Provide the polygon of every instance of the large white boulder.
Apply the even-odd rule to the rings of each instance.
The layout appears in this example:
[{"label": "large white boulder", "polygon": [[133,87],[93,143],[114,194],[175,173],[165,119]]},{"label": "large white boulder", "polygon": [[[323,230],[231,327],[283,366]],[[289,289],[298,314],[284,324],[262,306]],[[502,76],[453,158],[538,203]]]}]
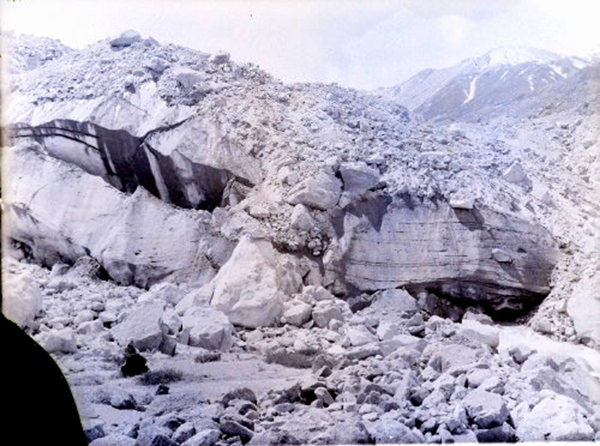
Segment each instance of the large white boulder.
[{"label": "large white boulder", "polygon": [[557,394],[544,389],[543,394],[544,398],[528,412],[522,413],[518,409],[513,416],[517,430],[517,435],[521,441],[589,441],[594,439],[594,430],[590,425],[590,415],[572,399],[566,396]]},{"label": "large white boulder", "polygon": [[40,335],[40,342],[47,351],[51,353],[75,353],[77,350],[77,345],[74,330],[69,327],[68,327],[57,330],[51,330]]},{"label": "large white boulder", "polygon": [[294,186],[290,191],[286,201],[294,205],[301,204],[322,210],[328,210],[335,206],[339,200],[341,193],[342,183],[333,173],[325,170],[321,170],[315,176],[307,178]]},{"label": "large white boulder", "polygon": [[222,312],[213,307],[202,305],[189,308],[184,314],[181,320],[183,328],[179,338],[182,343],[211,350],[226,350],[231,347],[233,342],[232,337],[233,328],[226,315]]},{"label": "large white boulder", "polygon": [[5,258],[2,279],[2,310],[6,317],[10,319],[18,325],[22,327],[31,327],[36,316],[42,309],[42,300],[41,285],[32,275],[30,269],[18,264],[11,262],[9,263]]},{"label": "large white boulder", "polygon": [[158,301],[144,303],[136,307],[119,323],[112,328],[112,334],[115,339],[121,346],[125,346],[132,342],[136,348],[142,351],[154,350],[159,348],[168,329],[162,322],[165,304]]},{"label": "large white boulder", "polygon": [[279,322],[283,309],[283,303],[288,300],[289,296],[297,292],[302,282],[301,277],[297,271],[294,263],[290,257],[279,254],[268,241],[260,240],[253,240],[248,237],[243,237],[234,250],[229,260],[219,271],[212,282],[214,292],[210,303],[226,313],[233,324],[251,328],[272,325]]},{"label": "large white boulder", "polygon": [[576,333],[580,339],[593,341],[596,345],[600,345],[600,275],[595,274],[590,278],[584,278],[575,285],[572,294],[569,298],[567,306],[567,311],[573,322]]}]

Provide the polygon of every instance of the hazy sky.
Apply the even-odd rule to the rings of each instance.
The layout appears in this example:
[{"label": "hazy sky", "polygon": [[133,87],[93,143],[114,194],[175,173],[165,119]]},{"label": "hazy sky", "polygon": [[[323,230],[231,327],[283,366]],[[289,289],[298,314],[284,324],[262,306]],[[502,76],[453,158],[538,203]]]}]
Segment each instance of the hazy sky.
[{"label": "hazy sky", "polygon": [[568,54],[584,56],[600,50],[600,0],[363,0],[359,1],[295,0],[264,1],[124,0],[1,0],[3,28],[22,33],[54,37],[73,47],[81,47],[129,29],[135,29],[145,37],[152,36],[162,43],[173,42],[208,52],[228,51],[237,62],[253,62],[285,81],[305,81],[336,82],[344,86],[359,88],[371,88],[396,84],[422,69],[449,66],[499,46],[518,45],[537,47]]}]

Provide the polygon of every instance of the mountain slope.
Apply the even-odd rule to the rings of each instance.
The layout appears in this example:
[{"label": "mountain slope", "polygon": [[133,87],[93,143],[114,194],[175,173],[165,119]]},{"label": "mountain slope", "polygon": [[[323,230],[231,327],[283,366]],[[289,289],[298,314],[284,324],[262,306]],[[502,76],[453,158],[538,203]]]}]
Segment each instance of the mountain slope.
[{"label": "mountain slope", "polygon": [[468,59],[453,67],[437,70],[425,70],[399,85],[388,89],[385,93],[427,120],[436,119],[474,120],[487,119],[501,113],[502,107],[523,99],[537,95],[540,90],[550,85],[559,85],[585,67],[589,62],[573,57],[566,57],[543,50],[520,48],[498,48],[474,59]]}]

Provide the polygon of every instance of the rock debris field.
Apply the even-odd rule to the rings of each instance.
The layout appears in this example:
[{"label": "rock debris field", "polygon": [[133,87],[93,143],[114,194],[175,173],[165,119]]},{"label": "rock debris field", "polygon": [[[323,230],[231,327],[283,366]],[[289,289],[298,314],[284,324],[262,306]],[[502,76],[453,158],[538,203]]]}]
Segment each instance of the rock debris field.
[{"label": "rock debris field", "polygon": [[[600,346],[598,234],[598,64],[549,57],[501,64],[505,79],[522,83],[518,73],[544,76],[532,94],[498,96],[493,104],[478,97],[485,85],[453,93],[450,80],[442,89],[438,74],[436,92],[410,79],[410,110],[402,104],[402,87],[365,92],[324,84],[284,84],[252,64],[238,65],[225,52],[214,55],[155,41],[131,31],[76,51],[46,37],[10,36],[9,87],[4,128],[11,138],[4,150],[3,310],[53,355],[70,383],[92,446],[200,446],[304,444],[367,444],[548,441],[593,441],[600,438]],[[448,100],[466,94],[464,115]],[[545,66],[562,66],[561,76],[550,75]]]}]

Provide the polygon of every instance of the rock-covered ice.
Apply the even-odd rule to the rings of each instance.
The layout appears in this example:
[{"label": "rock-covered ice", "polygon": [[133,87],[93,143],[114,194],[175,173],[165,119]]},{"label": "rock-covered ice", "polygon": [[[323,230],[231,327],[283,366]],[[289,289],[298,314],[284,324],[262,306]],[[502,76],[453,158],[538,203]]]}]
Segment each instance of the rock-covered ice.
[{"label": "rock-covered ice", "polygon": [[[12,144],[5,148],[3,309],[57,357],[73,387],[91,444],[227,445],[583,440],[596,439],[600,428],[599,362],[597,316],[597,158],[594,65],[576,65],[572,59],[544,59],[535,68],[529,60],[498,64],[493,53],[479,72],[456,83],[458,109],[442,87],[461,70],[474,70],[472,60],[444,72],[424,71],[395,92],[397,100],[410,100],[422,117],[410,113],[391,96],[320,84],[283,84],[252,64],[239,65],[225,53],[210,55],[129,33],[74,51],[52,40],[12,37],[10,97],[5,118]],[[501,116],[481,96],[490,88],[503,88]],[[147,368],[134,375],[121,372],[133,354]],[[530,78],[536,86],[536,96],[513,97]]]}]

